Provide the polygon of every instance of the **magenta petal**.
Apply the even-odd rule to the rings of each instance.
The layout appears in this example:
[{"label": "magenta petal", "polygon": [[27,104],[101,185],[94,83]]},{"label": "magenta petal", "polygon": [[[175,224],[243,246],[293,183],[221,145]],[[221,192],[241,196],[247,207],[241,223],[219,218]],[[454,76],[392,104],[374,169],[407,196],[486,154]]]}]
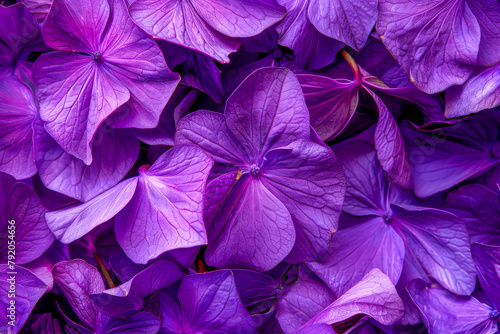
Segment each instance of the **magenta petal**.
[{"label": "magenta petal", "polygon": [[126,102],[130,96],[129,90],[109,72],[95,63],[91,58],[74,53],[53,52],[41,55],[35,63],[33,77],[37,87],[37,96],[40,102],[40,115],[45,124],[46,130],[66,152],[84,161],[87,165],[92,162],[91,143],[95,132],[102,121],[107,117],[119,106]]},{"label": "magenta petal", "polygon": [[427,93],[437,93],[453,85],[459,85],[466,81],[474,69],[477,59],[481,34],[480,26],[467,1],[420,1],[416,2],[409,0],[387,0],[380,2],[379,11],[379,19],[377,23],[377,31],[387,48],[401,65],[411,81]]},{"label": "magenta petal", "polygon": [[369,316],[378,322],[383,325],[393,325],[402,317],[404,310],[403,303],[398,295],[394,286],[390,279],[378,269],[373,269],[363,277],[361,281],[355,285],[322,311],[309,320],[304,327],[314,324],[325,323],[330,324],[335,330],[335,324],[342,322],[355,316]]},{"label": "magenta petal", "polygon": [[[209,243],[205,254],[207,263],[212,266],[231,268],[247,268],[258,271],[265,271],[271,269],[285,258],[291,250],[295,242],[295,230],[289,213],[285,206],[263,185],[261,181],[252,175],[246,174],[235,182],[227,196],[218,203],[217,214],[212,222],[207,222]],[[218,187],[219,179],[214,179],[207,188]]]},{"label": "magenta petal", "polygon": [[[0,264],[0,305],[1,303],[0,317],[2,319],[1,329],[7,334],[11,329],[13,333],[18,333],[28,318],[36,303],[49,288],[34,274],[29,270],[16,265],[14,269],[9,268],[7,264]],[[11,293],[11,281],[8,280],[14,277],[15,294],[14,298],[8,298]],[[14,310],[15,314],[9,317],[11,311],[7,308],[11,307],[12,300],[15,302]],[[13,327],[7,323],[12,320]],[[9,327],[9,331],[5,330]]]},{"label": "magenta petal", "polygon": [[310,139],[309,115],[297,77],[289,69],[279,68],[262,68],[257,70],[244,80],[228,99],[225,112],[227,127],[241,144],[251,159],[256,160],[260,159],[262,153],[274,148],[287,145],[297,139]]},{"label": "magenta petal", "polygon": [[254,325],[250,316],[244,307],[238,294],[232,273],[229,271],[216,271],[208,273],[189,275],[184,278],[181,283],[179,289],[179,301],[181,306],[183,318],[184,328],[186,332],[200,333],[204,332],[209,333],[252,333]]},{"label": "magenta petal", "polygon": [[[32,189],[25,184],[16,182],[14,178],[8,174],[0,173],[0,209],[1,229],[0,245],[2,249],[0,252],[0,260],[7,263],[8,255],[8,250],[13,250],[7,246],[12,244],[11,240],[15,240],[14,255],[16,264],[24,264],[36,259],[44,253],[54,241],[54,236],[50,231],[47,225],[45,218],[46,209]],[[14,239],[10,236],[14,235]]]},{"label": "magenta petal", "polygon": [[117,216],[115,222],[115,230],[118,242],[125,252],[134,262],[143,264],[167,251],[179,248],[187,248],[206,244],[207,240],[203,219],[203,195],[207,178],[213,163],[211,159],[200,149],[192,145],[183,145],[172,148],[165,153],[148,169],[144,166],[140,168],[137,187],[131,200]]},{"label": "magenta petal", "polygon": [[64,243],[70,243],[78,239],[86,234],[99,225],[104,223],[114,217],[119,211],[123,209],[132,198],[137,186],[138,178],[132,178],[122,182],[87,202],[86,203],[78,204],[55,211],[48,212],[46,215],[47,223],[58,240]]},{"label": "magenta petal", "polygon": [[475,333],[495,333],[498,329],[497,321],[489,318],[490,308],[473,297],[455,295],[436,284],[428,284],[420,280],[414,280],[407,288],[412,298],[417,305],[422,315],[423,320],[430,333],[454,333],[458,334]]},{"label": "magenta petal", "polygon": [[345,193],[345,177],[339,161],[330,148],[305,140],[300,140],[284,148],[272,150],[264,156],[266,161],[262,168],[262,182],[285,206],[289,212],[294,223],[296,234],[296,242],[294,248],[288,256],[286,261],[295,263],[318,260],[324,256],[330,246],[331,235],[336,231]]},{"label": "magenta petal", "polygon": [[33,129],[32,124],[35,119],[38,112],[33,96],[32,91],[14,76],[6,77],[0,79],[0,172],[4,172],[13,176],[17,179],[25,179],[32,176],[36,173],[37,169],[34,163],[33,144]]},{"label": "magenta petal", "polygon": [[73,310],[80,320],[91,328],[98,328],[98,320],[99,314],[89,296],[89,295],[102,292],[105,288],[103,280],[97,268],[79,259],[60,262],[53,267],[53,273],[55,282],[70,304]]},{"label": "magenta petal", "polygon": [[379,97],[366,87],[365,88],[375,101],[379,112],[379,116],[374,136],[375,147],[377,152],[377,157],[382,167],[387,173],[390,182],[400,187],[408,189],[412,188],[412,182],[410,172],[410,167],[406,153],[402,135],[396,122],[392,114]]},{"label": "magenta petal", "polygon": [[377,10],[378,0],[359,0],[354,2],[343,0],[326,1],[318,0],[310,0],[307,14],[313,25],[323,34],[344,43],[348,45],[356,50],[360,50],[364,45],[377,19]]},{"label": "magenta petal", "polygon": [[93,143],[92,155],[93,159],[91,164],[87,165],[80,160],[65,152],[43,128],[43,123],[37,122],[35,128],[35,142],[36,160],[40,177],[46,187],[53,190],[79,200],[85,202],[117,184],[127,173],[135,162],[139,154],[139,141],[124,130],[116,130],[101,126],[97,131]]},{"label": "magenta petal", "polygon": [[327,141],[332,139],[341,133],[342,130],[346,127],[353,115],[358,105],[359,95],[359,85],[352,81],[343,79],[335,80],[323,76],[304,74],[297,75],[301,85],[306,103],[311,117],[311,125],[316,131],[322,140]]},{"label": "magenta petal", "polygon": [[420,264],[429,275],[450,291],[462,295],[469,295],[475,289],[475,270],[470,251],[470,242],[466,226],[460,218],[443,210],[415,207],[393,207],[394,213],[394,223],[404,239],[407,246]]},{"label": "magenta petal", "polygon": [[328,253],[321,262],[311,262],[307,264],[323,279],[336,295],[340,296],[362,279],[372,268],[378,268],[387,275],[395,285],[401,274],[405,252],[404,242],[394,229],[381,218],[360,218],[343,214],[341,224],[345,222],[348,227],[342,228],[334,234]]}]

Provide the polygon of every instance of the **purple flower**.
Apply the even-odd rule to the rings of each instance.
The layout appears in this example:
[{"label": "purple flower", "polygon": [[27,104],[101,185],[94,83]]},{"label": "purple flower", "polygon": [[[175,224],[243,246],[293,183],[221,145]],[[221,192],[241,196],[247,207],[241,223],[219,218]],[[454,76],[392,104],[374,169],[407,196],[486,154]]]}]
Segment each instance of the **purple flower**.
[{"label": "purple flower", "polygon": [[122,0],[96,0],[85,4],[74,0],[55,0],[43,26],[43,36],[47,45],[59,51],[41,55],[35,64],[33,77],[37,88],[37,97],[40,103],[40,114],[47,131],[66,152],[82,160],[88,165],[92,162],[92,141],[99,125],[112,114],[107,122],[115,127],[154,128],[157,124],[161,113],[179,80],[178,76],[170,72],[156,43],[133,23]]},{"label": "purple flower", "polygon": [[498,332],[500,316],[500,247],[488,246],[476,243],[472,245],[472,252],[478,272],[479,281],[487,297],[458,296],[444,289],[437,284],[427,284],[420,280],[413,281],[408,287],[408,291],[422,314],[422,318],[430,333],[493,333]]},{"label": "purple flower", "polygon": [[218,176],[208,184],[205,217],[209,241],[206,256],[207,263],[219,267],[240,267],[263,271],[271,269],[286,257],[288,261],[297,262],[321,257],[328,249],[330,237],[336,228],[344,191],[344,177],[336,158],[330,149],[311,140],[309,117],[297,79],[289,70],[266,68],[254,72],[236,89],[226,103],[225,114],[206,111],[199,111],[184,117],[178,126],[176,143],[196,143],[215,159],[214,176]]},{"label": "purple flower", "polygon": [[338,297],[351,287],[373,268],[378,268],[387,275],[394,284],[400,283],[403,287],[411,280],[420,276],[432,278],[451,291],[461,295],[469,295],[475,287],[475,275],[470,250],[469,237],[465,224],[456,216],[445,211],[421,206],[411,193],[387,182],[380,165],[375,157],[373,145],[369,140],[369,134],[364,134],[360,137],[335,147],[341,159],[348,181],[347,193],[340,222],[340,229],[333,237],[329,251],[322,261],[310,263],[310,267],[324,280]]},{"label": "purple flower", "polygon": [[99,225],[115,217],[115,230],[118,243],[133,261],[143,264],[167,251],[179,248],[187,248],[206,244],[206,234],[202,217],[204,188],[213,161],[201,150],[191,144],[173,148],[162,155],[152,166],[146,165],[140,167],[138,176],[125,180],[87,202],[47,213],[47,222],[57,239],[65,243],[70,243],[86,234]]}]

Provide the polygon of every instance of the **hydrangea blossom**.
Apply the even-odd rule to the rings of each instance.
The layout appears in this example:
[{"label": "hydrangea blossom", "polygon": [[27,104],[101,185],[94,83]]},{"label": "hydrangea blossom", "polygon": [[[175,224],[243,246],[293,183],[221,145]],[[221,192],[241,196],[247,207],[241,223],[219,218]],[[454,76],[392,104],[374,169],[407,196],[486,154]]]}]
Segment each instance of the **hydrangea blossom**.
[{"label": "hydrangea blossom", "polygon": [[5,0],[0,5],[0,333],[87,333],[256,334],[497,333],[500,325],[500,91],[500,3],[496,0]]}]

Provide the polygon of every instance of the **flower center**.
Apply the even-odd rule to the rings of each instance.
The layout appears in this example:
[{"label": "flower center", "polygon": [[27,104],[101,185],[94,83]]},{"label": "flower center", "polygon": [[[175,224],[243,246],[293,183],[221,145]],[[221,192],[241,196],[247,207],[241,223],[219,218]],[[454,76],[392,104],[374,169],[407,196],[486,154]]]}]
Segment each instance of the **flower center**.
[{"label": "flower center", "polygon": [[259,175],[260,173],[260,167],[255,164],[252,164],[250,167],[250,172],[255,176]]},{"label": "flower center", "polygon": [[94,52],[91,57],[92,57],[92,59],[96,61],[100,59],[101,58],[101,54],[98,50],[97,52]]},{"label": "flower center", "polygon": [[500,317],[500,312],[497,310],[492,310],[489,315],[491,319],[496,319]]},{"label": "flower center", "polygon": [[383,215],[383,218],[386,223],[390,223],[392,220],[392,212],[390,211],[385,211]]}]

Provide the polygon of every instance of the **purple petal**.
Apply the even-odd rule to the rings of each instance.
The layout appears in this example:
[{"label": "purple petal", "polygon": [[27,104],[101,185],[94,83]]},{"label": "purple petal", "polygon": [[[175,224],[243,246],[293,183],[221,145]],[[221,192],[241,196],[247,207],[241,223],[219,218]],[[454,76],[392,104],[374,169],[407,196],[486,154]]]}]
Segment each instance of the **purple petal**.
[{"label": "purple petal", "polygon": [[450,291],[462,295],[469,295],[475,289],[475,270],[470,251],[470,242],[466,226],[461,219],[445,211],[434,209],[415,207],[393,207],[394,213],[394,224],[404,239],[407,246],[418,261],[428,274]]},{"label": "purple petal", "polygon": [[108,319],[102,329],[101,329],[103,333],[110,334],[150,334],[157,333],[160,328],[161,320],[152,314],[147,312],[139,312],[125,319],[118,319],[112,318]]},{"label": "purple petal", "polygon": [[400,319],[404,311],[404,306],[393,285],[389,278],[378,269],[373,269],[358,283],[330,305],[307,322],[305,326],[313,324],[326,323],[332,325],[334,329],[336,324],[356,316],[368,316],[372,318],[383,325],[393,325]]},{"label": "purple petal", "polygon": [[500,246],[500,207],[497,194],[482,185],[476,184],[465,185],[454,191],[449,193],[445,202],[440,205],[440,208],[451,212],[457,215],[463,219],[467,226],[472,242],[484,243],[486,244]]},{"label": "purple petal", "polygon": [[271,300],[276,297],[276,292],[279,287],[279,283],[271,277],[265,274],[249,270],[243,270],[237,269],[230,271],[233,273],[238,293],[245,307],[249,307],[268,300]]},{"label": "purple petal", "polygon": [[87,2],[82,2],[74,0],[53,0],[51,9],[43,25],[43,35],[45,43],[52,48],[60,51],[77,52],[85,52],[91,54],[99,50],[100,42],[101,38],[110,14],[110,7],[107,1],[97,0],[91,0]]},{"label": "purple petal", "polygon": [[494,306],[498,309],[500,306],[500,246],[491,246],[475,243],[472,246],[472,255],[477,269],[479,281],[482,287]]},{"label": "purple petal", "polygon": [[282,19],[285,15],[284,8],[280,6],[273,0],[209,0],[193,0],[192,4],[199,16],[209,25],[224,35],[232,37],[250,37],[255,36]]},{"label": "purple petal", "polygon": [[498,162],[493,149],[498,143],[498,124],[495,119],[485,116],[476,116],[460,121],[453,125],[432,131],[419,131],[410,126],[406,126],[404,131],[405,137],[405,142],[411,167],[415,194],[419,197],[424,198],[448,189],[465,180],[476,176],[489,169],[494,164]]},{"label": "purple petal", "polygon": [[283,290],[278,292],[278,301],[279,305],[278,312],[276,316],[282,328],[286,332],[292,332],[297,330],[314,316],[332,303],[335,299],[334,295],[328,287],[322,282],[317,280],[304,278],[299,280]]},{"label": "purple petal", "polygon": [[424,121],[440,121],[444,119],[443,110],[443,101],[436,95],[429,95],[412,86],[411,87],[389,88],[378,78],[371,76],[366,76],[362,78],[364,86],[377,93],[377,95],[383,99],[394,97],[417,105],[424,115],[425,117]]},{"label": "purple petal", "polygon": [[52,269],[53,263],[49,259],[44,256],[42,256],[31,262],[24,265],[25,268],[29,270],[39,278],[48,288],[48,291],[52,289],[54,282],[52,274]]},{"label": "purple petal", "polygon": [[287,9],[287,13],[284,19],[278,24],[276,28],[280,35],[279,43],[293,50],[300,68],[305,68],[309,70],[316,70],[325,67],[334,61],[336,53],[343,47],[343,44],[318,32],[316,28],[312,25],[307,16],[307,11],[310,1],[302,1],[298,0],[290,1],[278,0],[278,3]]},{"label": "purple petal", "polygon": [[33,148],[33,131],[32,124],[38,112],[33,96],[32,91],[15,77],[11,76],[0,79],[0,172],[8,173],[18,179],[24,179],[33,176],[37,170],[34,163]]},{"label": "purple petal", "polygon": [[183,315],[184,326],[189,328],[194,332],[225,332],[229,333],[246,332],[251,332],[254,326],[252,319],[244,307],[238,295],[233,276],[230,271],[216,271],[211,273],[189,275],[183,279],[179,288],[179,299]]},{"label": "purple petal", "polygon": [[470,0],[468,2],[472,11],[476,17],[480,26],[481,32],[481,36],[480,45],[478,53],[478,63],[483,66],[492,66],[500,61],[500,42],[499,38],[500,34],[500,3],[493,0]]},{"label": "purple petal", "polygon": [[321,262],[312,262],[308,264],[327,284],[337,296],[340,296],[362,279],[372,268],[378,268],[387,275],[393,283],[397,283],[401,274],[405,252],[404,241],[393,228],[381,218],[357,217],[344,214],[341,218],[341,224],[346,223],[347,227],[341,229],[333,235],[331,245],[328,253]]},{"label": "purple petal", "polygon": [[479,24],[467,2],[447,1],[434,2],[430,1],[415,2],[408,0],[389,0],[380,2],[379,11],[379,19],[377,23],[377,31],[385,45],[391,53],[401,65],[411,80],[421,89],[428,93],[437,93],[453,85],[459,85],[466,81],[474,69],[477,58],[481,33]]},{"label": "purple petal", "polygon": [[493,333],[498,330],[497,324],[495,320],[489,318],[490,308],[473,297],[465,296],[457,296],[442,288],[437,284],[428,284],[420,280],[416,280],[408,285],[408,290],[412,298],[419,308],[424,322],[430,333],[455,333],[459,334],[472,333]]},{"label": "purple petal", "polygon": [[129,90],[109,72],[104,70],[89,57],[74,53],[52,52],[40,56],[35,64],[33,76],[37,89],[37,97],[40,103],[40,115],[45,124],[46,130],[66,152],[82,160],[88,165],[92,162],[91,143],[95,133],[100,123],[122,104],[129,100],[130,96]]},{"label": "purple petal", "polygon": [[377,153],[377,157],[382,167],[387,173],[390,182],[400,187],[408,189],[412,188],[409,163],[407,158],[403,139],[398,126],[394,118],[389,110],[378,96],[366,87],[365,88],[375,101],[379,112],[379,116],[374,137],[375,146]]},{"label": "purple petal", "polygon": [[329,247],[332,234],[336,231],[345,193],[345,177],[340,164],[337,158],[330,148],[309,141],[301,140],[293,143],[285,148],[272,150],[264,157],[266,161],[262,168],[262,182],[285,206],[288,210],[294,223],[296,234],[296,242],[294,248],[287,258],[287,262],[301,262],[318,260],[324,256]]},{"label": "purple petal", "polygon": [[207,55],[221,62],[229,62],[228,54],[238,50],[239,44],[236,40],[223,35],[206,23],[199,15],[191,2],[180,2],[173,0],[164,1],[154,0],[137,0],[129,8],[130,14],[133,20],[144,30],[154,37],[198,51]]},{"label": "purple petal", "polygon": [[[15,263],[20,264],[24,264],[36,259],[44,253],[54,241],[54,237],[47,225],[45,218],[45,214],[47,210],[43,205],[38,197],[30,187],[22,183],[16,183],[16,180],[8,174],[0,173],[0,218],[2,222],[0,244],[2,248],[0,258],[3,262],[7,262],[8,254],[15,255]],[[13,247],[8,247],[15,238],[15,243],[14,252],[8,252]]]},{"label": "purple petal", "polygon": [[98,320],[99,314],[89,296],[91,294],[100,293],[105,289],[104,284],[98,269],[82,260],[78,259],[69,261],[57,263],[53,268],[53,273],[55,282],[70,304],[73,310],[80,320],[91,328],[98,328],[99,325]]},{"label": "purple petal", "polygon": [[138,140],[125,131],[112,129],[102,125],[97,131],[92,144],[92,153],[93,159],[91,164],[87,165],[82,161],[65,152],[50,135],[46,133],[41,122],[37,121],[35,125],[35,155],[40,177],[47,188],[85,202],[117,184],[128,172],[135,162],[139,154],[139,144]]},{"label": "purple petal", "polygon": [[176,265],[169,261],[161,260],[154,263],[133,277],[128,281],[114,288],[90,296],[98,309],[102,312],[112,317],[121,318],[126,318],[142,309],[144,300],[158,291],[167,287],[181,279],[184,274],[180,271]]},{"label": "purple petal", "polygon": [[[242,82],[227,101],[225,112],[227,127],[241,144],[251,160],[260,160],[262,154],[270,149],[287,145],[297,139],[310,139],[309,116],[299,82],[296,77],[290,70],[282,68],[263,68],[254,72]],[[252,163],[259,163],[256,161],[248,161]]]},{"label": "purple petal", "polygon": [[8,6],[10,3],[5,3],[0,8],[0,76],[16,75],[23,81],[31,81],[31,68],[32,64],[26,60],[32,51],[40,52],[47,51],[47,47],[43,42],[39,25],[26,6],[20,3]]},{"label": "purple petal", "polygon": [[88,202],[67,207],[57,211],[51,211],[46,214],[47,223],[58,240],[64,243],[70,243],[78,239],[86,234],[99,225],[104,223],[112,218],[125,207],[132,198],[135,192],[138,181],[138,178],[131,178],[120,183],[114,187],[99,195]]},{"label": "purple petal", "polygon": [[19,2],[21,2],[25,4],[28,9],[33,15],[37,20],[41,24],[45,19],[49,11],[52,4],[52,0],[23,0]]},{"label": "purple petal", "polygon": [[[227,195],[217,204],[216,215],[211,222],[207,222],[207,226],[209,241],[207,250],[205,254],[206,260],[209,265],[225,268],[247,268],[258,271],[265,271],[271,269],[284,259],[291,250],[295,242],[295,230],[289,213],[285,206],[266,188],[260,180],[252,175],[246,174],[234,182]],[[211,192],[210,188],[219,186],[221,177],[212,181],[208,186],[207,192]]]},{"label": "purple petal", "polygon": [[337,334],[334,330],[330,325],[326,324],[313,324],[302,328],[295,332],[293,333],[296,334]]},{"label": "purple petal", "polygon": [[163,154],[149,169],[147,165],[140,168],[137,187],[134,195],[131,200],[116,217],[115,229],[118,242],[125,252],[134,262],[143,264],[167,251],[179,248],[187,248],[206,244],[206,234],[203,222],[203,195],[209,172],[213,162],[201,149],[191,145],[177,146]]},{"label": "purple petal", "polygon": [[369,39],[365,47],[358,53],[352,55],[355,60],[359,65],[370,73],[384,82],[388,86],[392,88],[398,88],[415,86],[410,81],[398,63],[378,38],[374,38],[373,35]]},{"label": "purple petal", "polygon": [[175,137],[176,144],[194,144],[200,147],[217,162],[222,163],[239,164],[248,159],[244,153],[243,149],[229,130],[226,125],[226,120],[224,115],[216,112],[204,110],[199,110],[186,116],[180,120]]},{"label": "purple petal", "polygon": [[334,146],[335,151],[342,163],[343,168],[346,174],[347,187],[343,209],[345,212],[356,216],[375,215],[381,216],[389,209],[386,196],[386,180],[383,171],[377,159],[373,144],[365,141],[357,140],[351,143]]},{"label": "purple petal", "polygon": [[[11,331],[15,333],[19,332],[28,318],[36,303],[49,288],[29,270],[19,266],[15,266],[15,269],[9,268],[8,264],[0,264],[0,304],[2,304],[0,312],[0,318],[4,319],[0,328],[5,334]],[[11,307],[14,311],[8,309]],[[11,280],[13,276],[15,280]],[[14,306],[11,305],[14,301]],[[13,323],[9,324],[10,320]]]},{"label": "purple petal", "polygon": [[201,53],[190,50],[184,47],[161,40],[157,41],[167,61],[167,65],[182,76],[181,84],[193,87],[205,92],[217,103],[221,103],[223,98],[221,79],[221,72],[211,58]]},{"label": "purple petal", "polygon": [[467,82],[461,86],[456,86],[449,88],[446,92],[446,104],[445,115],[450,118],[463,116],[474,113],[500,105],[500,65],[497,65],[477,71]]},{"label": "purple petal", "polygon": [[256,35],[283,18],[285,11],[272,0],[256,1],[244,1],[240,0],[232,1],[222,0],[210,1],[198,0],[187,3],[179,3],[172,1],[162,2],[155,0],[140,0],[134,2],[130,8],[131,17],[146,31],[155,37],[163,39],[175,44],[179,44],[189,48],[203,53],[221,62],[229,62],[228,54],[237,50],[239,44],[232,37],[248,37]]},{"label": "purple petal", "polygon": [[326,2],[319,0],[311,0],[309,5],[307,14],[313,25],[323,34],[344,43],[348,45],[356,50],[360,50],[364,45],[377,19],[377,10],[378,0],[363,0],[354,2],[343,0],[328,1]]},{"label": "purple petal", "polygon": [[296,75],[301,85],[306,103],[311,117],[311,125],[316,131],[322,140],[326,141],[330,140],[339,135],[349,122],[353,115],[358,105],[359,93],[359,85],[354,81],[346,80],[342,79],[338,80],[331,79],[323,76],[303,74]]}]

